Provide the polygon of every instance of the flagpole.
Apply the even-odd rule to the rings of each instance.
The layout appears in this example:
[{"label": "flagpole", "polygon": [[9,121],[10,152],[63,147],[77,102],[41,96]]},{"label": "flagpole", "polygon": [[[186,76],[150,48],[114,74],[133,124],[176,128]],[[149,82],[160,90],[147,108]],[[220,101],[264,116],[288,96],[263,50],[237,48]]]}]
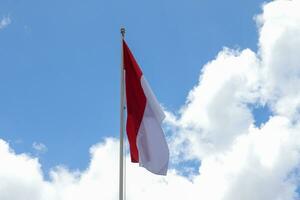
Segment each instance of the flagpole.
[{"label": "flagpole", "polygon": [[121,77],[121,85],[120,92],[121,90],[120,97],[120,144],[119,170],[119,200],[123,200],[124,191],[124,168],[123,164],[124,158],[124,114],[125,104],[124,85],[124,65],[123,44],[123,40],[125,36],[125,28],[121,28],[122,44],[122,51],[121,49],[122,58],[120,71]]}]

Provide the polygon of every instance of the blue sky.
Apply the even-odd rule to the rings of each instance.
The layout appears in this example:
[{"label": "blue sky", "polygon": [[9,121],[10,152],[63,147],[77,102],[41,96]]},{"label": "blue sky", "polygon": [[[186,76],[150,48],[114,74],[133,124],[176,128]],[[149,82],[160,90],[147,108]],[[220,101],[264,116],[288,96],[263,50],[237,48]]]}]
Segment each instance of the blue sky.
[{"label": "blue sky", "polygon": [[[39,155],[42,164],[46,171],[60,163],[72,169],[83,169],[88,166],[90,146],[103,140],[106,136],[118,137],[119,123],[119,84],[120,50],[120,35],[119,30],[122,25],[126,28],[126,39],[129,45],[161,103],[169,110],[175,112],[184,104],[187,94],[198,81],[200,70],[203,65],[214,58],[224,46],[236,49],[249,48],[256,52],[258,42],[257,29],[253,16],[261,12],[261,6],[264,1],[258,0],[231,0],[227,1],[193,0],[185,2],[166,0],[140,1],[136,0],[123,1],[69,0],[62,1],[57,0],[48,1],[0,0],[0,17],[9,17],[11,21],[10,25],[0,31],[0,137],[9,142],[16,152],[31,152],[34,156],[36,152],[32,147],[33,142],[41,142],[47,146],[47,152]],[[257,119],[265,120],[264,113],[257,111]]]}]

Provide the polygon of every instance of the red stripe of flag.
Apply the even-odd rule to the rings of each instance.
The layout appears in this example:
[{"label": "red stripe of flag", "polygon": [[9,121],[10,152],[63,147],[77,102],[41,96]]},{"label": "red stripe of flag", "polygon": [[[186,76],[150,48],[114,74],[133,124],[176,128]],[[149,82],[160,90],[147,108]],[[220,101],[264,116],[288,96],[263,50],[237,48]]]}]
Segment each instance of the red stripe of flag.
[{"label": "red stripe of flag", "polygon": [[129,142],[130,146],[131,162],[139,162],[139,155],[137,145],[137,136],[143,117],[146,104],[146,99],[141,83],[142,72],[137,63],[135,59],[127,45],[123,39],[123,60],[125,72],[126,97],[127,103],[127,120],[126,129]]}]

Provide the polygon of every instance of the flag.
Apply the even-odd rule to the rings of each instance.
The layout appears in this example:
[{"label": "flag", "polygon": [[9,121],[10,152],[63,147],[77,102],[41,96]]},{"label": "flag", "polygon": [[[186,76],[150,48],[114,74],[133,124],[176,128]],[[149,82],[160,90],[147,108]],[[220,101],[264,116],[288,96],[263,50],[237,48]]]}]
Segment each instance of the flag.
[{"label": "flag", "polygon": [[135,163],[139,163],[140,166],[145,168],[151,172],[160,175],[166,175],[167,173],[169,158],[169,150],[161,125],[162,122],[165,117],[164,113],[159,104],[155,96],[145,78],[133,55],[123,39],[123,61],[125,73],[126,105],[127,103],[127,117],[126,130],[130,148],[131,161]]}]

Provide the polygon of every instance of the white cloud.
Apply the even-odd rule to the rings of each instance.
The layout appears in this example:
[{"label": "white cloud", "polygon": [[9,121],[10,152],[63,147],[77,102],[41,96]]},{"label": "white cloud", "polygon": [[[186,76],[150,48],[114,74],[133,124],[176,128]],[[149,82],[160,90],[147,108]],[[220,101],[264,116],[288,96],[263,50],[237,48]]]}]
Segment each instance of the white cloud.
[{"label": "white cloud", "polygon": [[10,24],[11,24],[11,18],[9,16],[5,16],[7,17],[2,17],[4,18],[0,19],[0,30],[5,28],[6,27]]},{"label": "white cloud", "polygon": [[48,149],[46,145],[42,143],[37,142],[33,142],[32,147],[36,152],[41,153],[45,153]]},{"label": "white cloud", "polygon": [[[6,142],[0,139],[0,152],[1,160],[5,160],[0,167],[0,200],[14,200],[23,199],[25,195],[29,200],[75,200],[88,199],[92,200],[105,199],[118,199],[118,141],[114,139],[107,139],[104,143],[97,144],[91,148],[91,161],[88,168],[82,172],[72,172],[62,167],[57,167],[50,172],[50,181],[44,180],[40,165],[37,159],[25,154],[17,155],[11,150]],[[130,163],[127,156],[127,180],[128,184],[127,189],[127,199],[137,200],[142,198],[146,200],[161,198],[161,195],[168,199],[168,193],[175,191],[180,191],[175,195],[181,199],[186,197],[186,192],[190,191],[192,196],[195,187],[192,183],[183,177],[176,175],[175,171],[171,171],[167,179],[161,176],[154,176],[144,169]]]},{"label": "white cloud", "polygon": [[[226,48],[221,51],[214,60],[206,64],[203,69],[198,83],[191,91],[178,116],[167,112],[166,129],[174,133],[169,139],[173,162],[179,163],[192,158],[202,162],[198,173],[188,178],[180,175],[180,171],[171,170],[167,177],[154,176],[136,165],[130,163],[127,157],[127,200],[148,199],[172,199],[245,200],[295,200],[300,198],[296,191],[300,182],[300,124],[299,120],[300,112],[300,58],[298,54],[300,50],[300,41],[299,37],[300,29],[300,0],[277,0],[263,6],[263,13],[256,17],[259,29],[259,52],[254,52],[249,49],[238,51]],[[50,172],[50,181],[44,180],[39,161],[35,158],[24,154],[15,154],[5,141],[0,140],[0,200],[16,200],[21,199],[25,196],[32,200],[58,200],[101,199],[114,200],[118,199],[118,142],[114,139],[106,139],[106,141],[93,146],[90,151],[91,159],[89,166],[85,171],[70,171],[62,167],[57,167]],[[264,105],[269,106],[274,115],[259,128],[254,125],[254,118],[249,105]]]}]

